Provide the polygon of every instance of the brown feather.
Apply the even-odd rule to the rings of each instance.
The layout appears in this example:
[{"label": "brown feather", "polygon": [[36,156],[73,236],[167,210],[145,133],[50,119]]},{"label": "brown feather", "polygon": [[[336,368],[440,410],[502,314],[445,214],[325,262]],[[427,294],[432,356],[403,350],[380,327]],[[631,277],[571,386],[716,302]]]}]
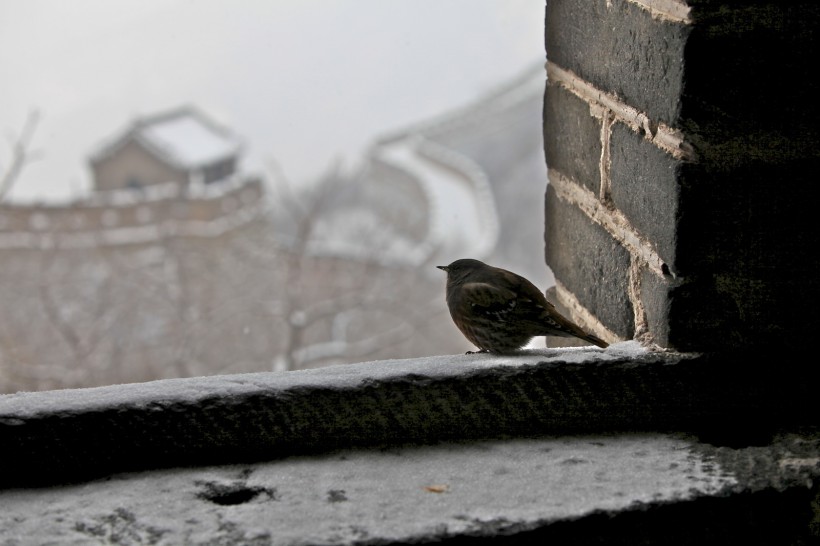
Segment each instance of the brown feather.
[{"label": "brown feather", "polygon": [[559,313],[536,286],[525,278],[507,270],[490,266],[477,260],[462,259],[445,266],[437,266],[447,272],[446,301],[455,324],[469,340],[483,351],[496,352],[507,352],[524,346],[535,336],[556,336],[577,338],[603,348],[608,347],[607,343],[598,337],[587,332]]}]

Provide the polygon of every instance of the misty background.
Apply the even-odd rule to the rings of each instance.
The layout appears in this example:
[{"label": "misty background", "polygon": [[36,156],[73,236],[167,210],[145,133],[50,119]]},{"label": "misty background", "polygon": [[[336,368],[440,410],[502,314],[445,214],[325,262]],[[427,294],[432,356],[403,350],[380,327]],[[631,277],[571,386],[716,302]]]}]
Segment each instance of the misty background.
[{"label": "misty background", "polygon": [[[38,110],[40,117],[31,147],[39,155],[25,167],[7,198],[13,201],[64,200],[90,188],[86,157],[103,140],[138,117],[192,102],[245,139],[247,168],[267,171],[272,157],[292,181],[309,182],[321,174],[334,160],[351,169],[369,142],[379,134],[436,115],[478,97],[533,63],[543,62],[543,1],[537,0],[153,0],[0,0],[0,126],[5,138],[20,131],[30,111]],[[0,148],[0,166],[7,164],[9,151],[5,141]]]},{"label": "misty background", "polygon": [[[294,370],[361,361],[460,353],[473,348],[452,324],[444,299],[445,277],[434,267],[468,256],[524,274],[544,290],[554,282],[543,258],[543,198],[546,182],[542,132],[544,3],[539,0],[239,0],[117,0],[0,0],[0,127],[6,140],[0,144],[0,304],[8,311],[0,315],[0,392],[83,387],[202,375]],[[242,140],[239,162],[203,185],[193,170],[182,179],[152,181],[149,185],[102,181],[100,157],[136,173],[119,143],[156,116],[184,115],[191,106]]]}]

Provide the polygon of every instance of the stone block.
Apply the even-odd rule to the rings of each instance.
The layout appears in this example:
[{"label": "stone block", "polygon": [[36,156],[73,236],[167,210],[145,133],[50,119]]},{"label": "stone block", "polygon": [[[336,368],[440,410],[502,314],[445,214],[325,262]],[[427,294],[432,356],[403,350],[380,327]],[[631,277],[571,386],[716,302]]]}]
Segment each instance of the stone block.
[{"label": "stone block", "polygon": [[621,123],[615,123],[612,129],[611,144],[610,195],[614,207],[626,216],[631,228],[648,241],[672,273],[676,273],[676,253],[678,218],[680,211],[679,161]]},{"label": "stone block", "polygon": [[544,108],[544,145],[546,161],[550,168],[555,169],[574,181],[582,185],[595,194],[599,192],[601,176],[600,171],[601,143],[601,121],[591,115],[589,105],[560,86],[552,85],[548,83],[545,91]]},{"label": "stone block", "polygon": [[562,201],[548,185],[546,197],[545,217],[546,221],[545,248],[546,261],[558,281],[562,283],[584,307],[597,317],[605,326],[625,339],[631,339],[634,333],[634,315],[629,298],[629,275],[631,260],[629,252],[606,231],[573,205]]},{"label": "stone block", "polygon": [[546,3],[546,50],[548,59],[601,89],[618,96],[624,102],[646,113],[652,120],[674,125],[678,117],[681,106],[684,72],[684,52],[690,30],[688,26],[654,17],[636,3],[625,0],[552,1]]}]

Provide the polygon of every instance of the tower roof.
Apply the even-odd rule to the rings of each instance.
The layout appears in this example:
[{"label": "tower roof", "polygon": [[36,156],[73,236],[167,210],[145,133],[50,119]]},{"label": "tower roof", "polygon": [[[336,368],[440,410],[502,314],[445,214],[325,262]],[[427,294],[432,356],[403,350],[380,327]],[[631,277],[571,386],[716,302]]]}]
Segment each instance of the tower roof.
[{"label": "tower roof", "polygon": [[241,141],[227,130],[215,123],[194,107],[184,106],[164,113],[138,118],[120,135],[104,143],[90,158],[91,163],[96,163],[110,156],[127,143],[134,140],[162,160],[174,166],[188,170],[208,165],[239,154],[242,147]]}]

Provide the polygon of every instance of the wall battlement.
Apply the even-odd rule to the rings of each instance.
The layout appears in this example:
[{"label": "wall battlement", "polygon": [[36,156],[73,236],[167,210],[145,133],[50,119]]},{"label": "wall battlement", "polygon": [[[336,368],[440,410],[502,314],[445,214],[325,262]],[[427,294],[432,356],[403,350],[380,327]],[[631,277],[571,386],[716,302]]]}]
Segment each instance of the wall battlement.
[{"label": "wall battlement", "polygon": [[141,244],[169,236],[214,237],[240,226],[258,217],[266,208],[264,187],[261,178],[235,176],[218,183],[184,187],[175,183],[160,184],[140,191],[124,190],[96,192],[88,197],[65,204],[53,205],[45,204],[23,205],[8,204],[0,205],[0,250],[14,249],[86,248],[94,246]]}]

